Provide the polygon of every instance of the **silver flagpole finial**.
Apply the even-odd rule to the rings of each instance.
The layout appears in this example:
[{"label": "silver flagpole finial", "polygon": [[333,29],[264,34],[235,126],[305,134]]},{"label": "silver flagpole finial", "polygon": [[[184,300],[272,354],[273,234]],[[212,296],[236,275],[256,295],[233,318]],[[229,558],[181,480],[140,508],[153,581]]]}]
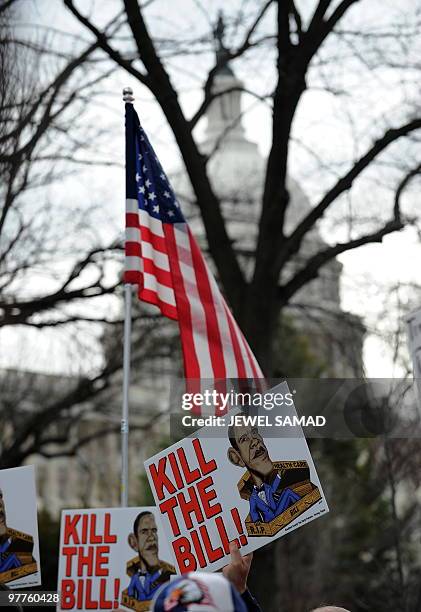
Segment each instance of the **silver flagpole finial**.
[{"label": "silver flagpole finial", "polygon": [[132,88],[128,87],[124,87],[126,88],[123,88],[123,101],[129,103],[133,103],[134,99],[133,92]]}]

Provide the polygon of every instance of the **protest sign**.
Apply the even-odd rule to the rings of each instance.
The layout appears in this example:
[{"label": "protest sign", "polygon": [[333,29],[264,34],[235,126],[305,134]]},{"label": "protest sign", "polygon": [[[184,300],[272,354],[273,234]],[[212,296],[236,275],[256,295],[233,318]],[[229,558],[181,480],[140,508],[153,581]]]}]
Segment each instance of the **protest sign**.
[{"label": "protest sign", "polygon": [[[271,414],[271,419],[261,415],[245,415],[236,409],[221,417],[212,417],[214,425],[212,429],[205,427],[156,455],[145,462],[146,471],[167,537],[172,546],[177,568],[180,573],[198,570],[216,571],[229,562],[229,543],[234,540],[245,554],[265,545],[328,511],[310,453],[300,426],[291,425],[288,432],[283,431],[281,439],[275,432],[279,422],[292,423],[297,417],[292,400]],[[267,393],[276,393],[285,397],[289,387],[284,383]]]},{"label": "protest sign", "polygon": [[406,320],[407,324],[408,345],[413,364],[413,373],[418,393],[419,400],[421,401],[421,308],[409,314]]},{"label": "protest sign", "polygon": [[58,591],[61,595],[60,610],[116,609],[122,607],[142,612],[149,610],[151,599],[162,583],[168,581],[171,575],[175,573],[173,555],[162,528],[159,514],[154,507],[73,510],[62,511],[59,559]]},{"label": "protest sign", "polygon": [[34,465],[0,470],[0,583],[5,584],[10,588],[20,588],[41,585],[36,493]]}]

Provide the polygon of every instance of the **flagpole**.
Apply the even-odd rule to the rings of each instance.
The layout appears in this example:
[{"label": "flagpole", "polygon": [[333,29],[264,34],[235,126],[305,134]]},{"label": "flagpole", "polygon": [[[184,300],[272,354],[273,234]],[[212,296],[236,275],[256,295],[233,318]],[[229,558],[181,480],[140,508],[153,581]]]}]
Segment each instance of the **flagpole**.
[{"label": "flagpole", "polygon": [[[132,316],[131,312],[132,300],[132,285],[128,283],[124,283],[124,322],[123,367],[123,391],[122,406],[121,429],[121,487],[120,491],[121,497],[120,503],[121,507],[128,507],[128,485],[129,455],[128,451],[129,433],[129,399],[130,377],[131,334],[131,330]],[[133,90],[127,87],[123,89],[123,102],[132,104],[134,100]]]},{"label": "flagpole", "polygon": [[121,426],[121,447],[122,451],[121,472],[121,507],[128,507],[128,448],[129,426],[129,398],[130,376],[130,358],[131,320],[131,304],[132,288],[130,284],[124,284],[124,291],[125,308],[124,331],[123,366],[123,396]]}]

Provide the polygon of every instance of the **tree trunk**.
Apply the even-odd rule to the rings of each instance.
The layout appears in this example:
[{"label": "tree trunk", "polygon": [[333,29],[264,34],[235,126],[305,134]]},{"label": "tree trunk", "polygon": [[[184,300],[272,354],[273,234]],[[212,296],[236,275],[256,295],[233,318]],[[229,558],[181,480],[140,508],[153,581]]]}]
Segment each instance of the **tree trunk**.
[{"label": "tree trunk", "polygon": [[250,287],[245,304],[242,311],[239,316],[239,321],[245,335],[265,375],[269,378],[272,374],[273,366],[273,344],[275,331],[279,322],[280,311],[279,308],[279,303],[276,296],[276,286],[271,289],[268,286],[265,293],[257,292]]}]

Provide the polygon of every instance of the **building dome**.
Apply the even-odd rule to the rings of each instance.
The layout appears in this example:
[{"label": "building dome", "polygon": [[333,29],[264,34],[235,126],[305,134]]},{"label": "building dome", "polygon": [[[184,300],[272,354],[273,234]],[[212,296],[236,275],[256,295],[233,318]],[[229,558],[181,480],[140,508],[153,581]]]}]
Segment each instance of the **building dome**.
[{"label": "building dome", "polygon": [[[257,144],[247,139],[242,119],[242,98],[243,82],[237,77],[227,62],[215,75],[212,92],[216,96],[209,106],[206,113],[207,123],[203,140],[200,145],[202,153],[208,157],[209,176],[214,191],[220,201],[228,233],[238,253],[245,275],[250,278],[253,268],[253,255],[256,245],[266,167],[266,160],[260,152]],[[311,281],[293,297],[288,310],[301,330],[313,337],[320,333],[321,322],[337,340],[340,334],[338,330],[346,328],[346,337],[344,341],[352,355],[352,367],[339,368],[339,374],[362,372],[362,346],[364,329],[359,319],[342,311],[340,296],[340,279],[343,265],[338,261],[333,260],[321,269],[319,277]],[[190,182],[184,170],[179,170],[173,177],[173,184],[192,229],[203,250],[207,251],[205,230]],[[285,219],[285,232],[290,233],[310,210],[311,206],[308,198],[299,184],[290,176],[287,181],[290,200]],[[316,225],[304,238],[300,251],[282,273],[281,281],[285,282],[314,254],[327,247]],[[220,36],[217,51],[217,60],[226,53]],[[336,372],[338,362],[337,355],[329,354],[324,361],[335,364]],[[342,347],[339,352],[343,356],[347,350]],[[319,350],[322,343],[316,340]]]},{"label": "building dome", "polygon": [[[212,92],[216,97],[209,106],[206,114],[207,124],[204,138],[200,145],[202,153],[209,157],[208,166],[210,180],[214,191],[221,203],[223,215],[227,222],[227,231],[241,257],[242,264],[246,274],[250,274],[252,269],[252,254],[256,245],[266,167],[266,160],[260,152],[257,144],[247,139],[242,119],[242,96],[243,82],[237,78],[231,68],[224,67],[216,74]],[[193,232],[203,248],[207,249],[205,232],[189,179],[184,171],[180,170],[173,175],[172,181],[176,192],[182,204],[183,210],[191,225]],[[342,266],[339,262],[335,261],[325,267],[322,273],[324,279],[311,282],[306,288],[306,297],[318,302],[330,303],[333,308],[340,309],[339,283]],[[289,176],[287,183],[290,199],[285,222],[286,233],[290,233],[310,210],[310,203],[302,188],[293,178]],[[317,228],[313,228],[304,239],[301,252],[285,272],[285,281],[299,266],[301,260],[327,246],[321,237]]]}]

